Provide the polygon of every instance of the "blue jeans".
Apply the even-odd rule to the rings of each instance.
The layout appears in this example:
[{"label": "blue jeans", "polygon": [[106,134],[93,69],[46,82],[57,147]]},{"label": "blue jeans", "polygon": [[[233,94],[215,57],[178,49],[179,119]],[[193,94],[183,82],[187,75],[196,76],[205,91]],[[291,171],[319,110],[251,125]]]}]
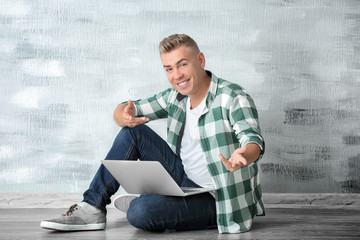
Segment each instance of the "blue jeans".
[{"label": "blue jeans", "polygon": [[[142,195],[132,201],[127,213],[127,220],[135,227],[150,231],[179,230],[192,230],[216,228],[216,214],[215,199],[208,193],[204,193],[185,197],[176,197],[157,195]],[[116,159],[135,160],[148,160],[160,162],[167,171],[179,186],[186,187],[200,187],[188,178],[183,167],[181,158],[174,153],[165,141],[146,125],[142,124],[132,128],[123,128],[116,138],[111,149],[105,159],[116,160]],[[102,164],[96,174],[88,189],[84,194],[84,201],[101,210],[106,213],[106,206],[111,202],[110,197],[117,192],[120,186],[107,169]]]}]

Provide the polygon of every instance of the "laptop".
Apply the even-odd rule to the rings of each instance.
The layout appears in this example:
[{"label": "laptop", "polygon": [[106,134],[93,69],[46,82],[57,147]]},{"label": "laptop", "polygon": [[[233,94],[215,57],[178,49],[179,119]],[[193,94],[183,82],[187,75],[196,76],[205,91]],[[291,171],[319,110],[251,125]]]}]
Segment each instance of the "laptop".
[{"label": "laptop", "polygon": [[138,161],[116,160],[102,160],[102,162],[112,175],[124,189],[128,194],[155,194],[169,196],[177,196],[182,197],[217,190],[214,188],[189,188],[179,187],[160,162],[154,161]]}]

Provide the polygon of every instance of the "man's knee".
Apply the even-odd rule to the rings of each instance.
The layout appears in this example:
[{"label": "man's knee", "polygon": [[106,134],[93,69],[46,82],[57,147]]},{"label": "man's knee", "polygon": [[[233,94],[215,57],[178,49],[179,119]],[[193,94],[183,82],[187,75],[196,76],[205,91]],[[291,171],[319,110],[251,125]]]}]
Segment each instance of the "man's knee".
[{"label": "man's knee", "polygon": [[151,131],[151,130],[148,126],[144,124],[141,124],[131,128],[129,127],[125,127],[121,129],[119,135],[124,134],[130,134],[134,136],[145,133],[146,132]]},{"label": "man's knee", "polygon": [[164,231],[164,226],[160,223],[162,222],[157,219],[157,214],[151,206],[151,203],[149,203],[138,198],[139,199],[134,199],[131,203],[127,212],[127,218],[130,224],[135,227],[139,229],[141,229],[149,231]]},{"label": "man's knee", "polygon": [[142,124],[139,125],[132,128],[128,127],[126,127],[122,128],[118,134],[116,138],[116,142],[117,141],[124,139],[133,139],[137,137],[138,135],[143,133],[147,127],[146,125]]}]

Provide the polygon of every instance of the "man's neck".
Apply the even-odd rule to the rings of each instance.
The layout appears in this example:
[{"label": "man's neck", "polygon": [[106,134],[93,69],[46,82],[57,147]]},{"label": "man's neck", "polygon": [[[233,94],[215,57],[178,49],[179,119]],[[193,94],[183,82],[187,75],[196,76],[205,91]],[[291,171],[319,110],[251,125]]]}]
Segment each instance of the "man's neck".
[{"label": "man's neck", "polygon": [[202,88],[201,89],[200,93],[195,96],[190,96],[190,109],[193,109],[197,107],[206,97],[208,93],[211,81],[211,77],[207,75],[207,74],[204,70],[203,83],[204,83]]}]

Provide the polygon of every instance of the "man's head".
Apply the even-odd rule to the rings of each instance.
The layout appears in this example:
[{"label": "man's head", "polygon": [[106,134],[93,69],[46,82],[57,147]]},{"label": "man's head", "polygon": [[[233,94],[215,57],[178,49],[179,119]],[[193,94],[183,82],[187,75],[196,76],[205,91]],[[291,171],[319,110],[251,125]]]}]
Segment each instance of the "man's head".
[{"label": "man's head", "polygon": [[210,79],[205,72],[205,58],[203,53],[199,49],[195,41],[185,34],[175,34],[166,38],[160,43],[159,47],[161,60],[168,79],[172,86],[182,94],[190,97],[192,102],[196,105],[196,103],[204,98],[207,94],[210,83]]},{"label": "man's head", "polygon": [[180,46],[184,46],[190,49],[191,49],[194,54],[198,54],[200,52],[199,48],[197,44],[192,38],[185,34],[174,34],[162,40],[159,45],[159,51],[161,55],[165,53],[169,52],[176,48]]}]

